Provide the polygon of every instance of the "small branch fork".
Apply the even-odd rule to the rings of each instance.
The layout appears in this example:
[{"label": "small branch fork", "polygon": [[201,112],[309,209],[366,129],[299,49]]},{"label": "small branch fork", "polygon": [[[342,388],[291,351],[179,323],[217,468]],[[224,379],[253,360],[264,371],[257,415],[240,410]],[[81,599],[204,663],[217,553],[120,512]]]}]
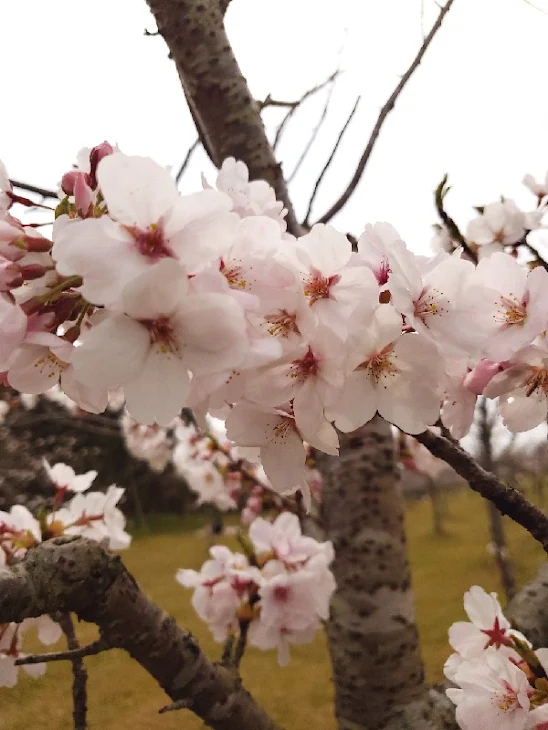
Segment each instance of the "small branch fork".
[{"label": "small branch fork", "polygon": [[[0,623],[21,622],[27,617],[72,612],[80,619],[97,625],[103,642],[109,647],[125,650],[154,678],[178,708],[188,707],[213,730],[282,730],[243,688],[238,673],[219,664],[212,664],[202,652],[193,636],[145,596],[130,573],[124,567],[119,557],[106,552],[99,544],[85,538],[64,536],[45,541],[28,552],[20,563],[0,569]],[[107,647],[95,642],[89,647],[69,649],[61,658],[78,659]]]},{"label": "small branch fork", "polygon": [[527,500],[523,494],[507,485],[493,474],[483,469],[470,454],[457,443],[428,430],[413,437],[422,444],[435,456],[441,459],[451,466],[458,474],[466,480],[471,488],[493,503],[502,514],[508,516],[523,527],[543,546],[544,550],[548,553],[548,516]]},{"label": "small branch fork", "polygon": [[374,147],[383,125],[388,115],[394,107],[398,98],[421,61],[432,41],[439,30],[445,17],[453,4],[455,0],[448,0],[441,9],[437,19],[431,29],[414,59],[381,110],[369,139],[352,178],[346,189],[331,207],[317,222],[322,223],[327,223],[343,208],[354,192],[363,174]]},{"label": "small branch fork", "polygon": [[447,184],[448,176],[445,175],[435,191],[435,204],[436,210],[440,219],[454,242],[460,246],[473,263],[477,264],[478,260],[477,254],[471,248],[455,222],[446,211],[444,207],[444,200],[450,188]]},{"label": "small branch fork", "polygon": [[[299,107],[309,98],[329,85],[333,88],[334,83],[341,72],[337,69],[324,81],[305,92],[298,100],[290,102],[282,102],[273,100],[269,94],[263,102],[258,102],[260,110],[270,106],[289,107],[288,111],[282,120],[276,132],[272,147],[276,150],[282,135],[291,119]],[[296,173],[294,169],[292,176]],[[326,111],[322,116],[325,116]]]}]

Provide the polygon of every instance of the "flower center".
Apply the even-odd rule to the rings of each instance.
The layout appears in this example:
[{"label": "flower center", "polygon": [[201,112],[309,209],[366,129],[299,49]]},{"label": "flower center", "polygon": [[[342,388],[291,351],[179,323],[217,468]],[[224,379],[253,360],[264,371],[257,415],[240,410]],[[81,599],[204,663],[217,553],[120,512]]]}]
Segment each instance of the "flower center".
[{"label": "flower center", "polygon": [[219,269],[226,279],[231,288],[242,289],[248,289],[248,282],[242,277],[242,267],[234,263],[226,265],[223,259],[221,259]]},{"label": "flower center", "polygon": [[510,638],[506,633],[506,629],[500,626],[499,618],[496,617],[492,628],[481,630],[488,638],[488,640],[484,648],[486,649],[491,646],[495,646],[497,650],[503,645],[508,646],[512,646],[512,642]]},{"label": "flower center", "polygon": [[322,277],[319,271],[313,270],[305,282],[304,293],[311,307],[317,300],[330,298],[330,293],[331,287],[340,281],[340,275],[334,275],[330,277]]},{"label": "flower center", "polygon": [[446,305],[447,301],[440,290],[425,288],[419,297],[414,303],[414,315],[419,319],[428,327],[428,320],[435,316],[445,315],[449,310]]},{"label": "flower center", "polygon": [[171,353],[176,354],[179,352],[178,342],[171,323],[167,317],[163,317],[155,320],[145,320],[141,322],[148,330],[151,344],[157,346],[162,354],[167,354]]},{"label": "flower center", "polygon": [[136,227],[126,227],[126,229],[133,237],[136,247],[140,254],[153,260],[158,260],[164,258],[173,257],[173,252],[168,246],[165,239],[162,224],[151,224],[147,229],[143,230]]},{"label": "flower center", "polygon": [[291,334],[301,335],[296,322],[296,314],[291,314],[285,309],[278,309],[276,314],[265,315],[265,321],[271,325],[267,330],[271,336],[287,338]]},{"label": "flower center", "polygon": [[383,257],[378,268],[373,272],[376,278],[379,285],[380,286],[387,284],[389,276],[392,273],[389,265],[387,257]]},{"label": "flower center", "polygon": [[319,362],[309,346],[307,353],[300,359],[292,361],[292,366],[290,372],[290,377],[297,379],[301,382],[305,382],[309,377],[313,377],[317,375]]},{"label": "flower center", "polygon": [[508,297],[501,295],[497,302],[498,316],[495,314],[495,319],[505,327],[513,325],[521,325],[525,322],[527,315],[526,303],[518,300],[516,296],[510,293]]},{"label": "flower center", "polygon": [[279,585],[274,588],[273,595],[275,600],[281,603],[286,603],[289,599],[290,591],[288,587],[283,585]]},{"label": "flower center", "polygon": [[516,691],[514,690],[506,680],[503,680],[504,694],[496,696],[495,701],[499,709],[505,712],[511,712],[517,709],[520,705]]},{"label": "flower center", "polygon": [[[383,379],[390,377],[395,377],[399,371],[395,364],[390,358],[393,349],[393,345],[389,344],[380,352],[373,355],[358,366],[357,370],[366,370],[376,385],[380,384]],[[385,384],[382,386],[386,388]]]}]

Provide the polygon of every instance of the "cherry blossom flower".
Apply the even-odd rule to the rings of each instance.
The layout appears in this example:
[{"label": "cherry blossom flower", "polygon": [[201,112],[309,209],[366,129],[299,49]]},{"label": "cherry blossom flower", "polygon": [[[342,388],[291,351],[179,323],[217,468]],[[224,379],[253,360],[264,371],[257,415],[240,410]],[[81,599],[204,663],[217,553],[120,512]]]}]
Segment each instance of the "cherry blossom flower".
[{"label": "cherry blossom flower", "polygon": [[501,372],[493,377],[484,390],[484,395],[490,398],[499,398],[499,411],[503,419],[504,424],[510,431],[517,432],[530,430],[546,420],[548,412],[548,349],[531,345],[520,350],[506,363],[507,367]]},{"label": "cherry blossom flower", "polygon": [[369,302],[369,309],[372,314],[377,302],[378,285],[372,272],[367,266],[349,265],[352,255],[352,248],[349,239],[328,225],[316,224],[309,233],[299,239],[294,249],[288,257],[295,256],[295,263],[300,273],[305,295],[311,308],[321,323],[341,336],[344,332],[347,319],[360,302],[364,308],[363,315],[365,317],[365,304]]},{"label": "cherry blossom flower", "polygon": [[524,215],[512,200],[507,200],[494,202],[484,207],[483,212],[470,222],[467,228],[466,237],[471,241],[480,245],[495,243],[506,245],[514,244],[525,235]]},{"label": "cherry blossom flower", "polygon": [[498,730],[520,730],[525,727],[530,704],[529,697],[531,690],[526,674],[507,658],[493,648],[486,650],[481,661],[463,662],[455,674],[455,681],[461,689],[447,689],[447,695],[456,705],[456,718],[462,730],[475,730],[481,728],[498,728]]},{"label": "cherry blossom flower", "polygon": [[116,506],[126,490],[111,485],[105,493],[99,492],[78,493],[68,504],[50,515],[48,524],[51,533],[80,535],[99,542],[105,540],[111,550],[127,549],[131,541],[131,536],[124,531],[126,520],[121,511]]},{"label": "cherry blossom flower", "polygon": [[329,542],[321,543],[314,539],[303,535],[301,529],[299,520],[297,516],[288,512],[282,512],[273,523],[261,518],[255,519],[250,527],[249,536],[258,554],[273,554],[274,558],[287,566],[305,564],[311,558],[320,554],[324,555],[328,563],[332,561],[334,556],[332,544]]},{"label": "cherry blossom flower", "polygon": [[372,419],[376,412],[405,432],[413,434],[422,432],[439,417],[440,397],[436,390],[441,378],[443,363],[435,345],[421,335],[413,333],[402,334],[402,318],[390,304],[383,304],[378,307],[371,327],[365,327],[358,317],[351,331],[349,342],[349,355],[347,367],[350,373],[342,389],[333,396],[327,411],[328,418],[333,419],[340,430],[350,432]]},{"label": "cherry blossom flower", "polygon": [[211,559],[205,562],[199,572],[187,569],[179,570],[176,575],[176,580],[185,587],[194,588],[192,604],[197,613],[208,625],[217,641],[223,641],[230,630],[236,629],[237,625],[236,613],[241,604],[247,602],[251,591],[255,590],[262,580],[260,570],[250,566],[246,557],[238,553],[233,553],[225,546],[215,546],[210,549]]},{"label": "cherry blossom flower", "polygon": [[177,258],[193,272],[211,261],[220,243],[226,239],[230,240],[238,222],[237,216],[229,212],[233,205],[227,195],[210,190],[181,198],[168,171],[147,158],[114,154],[103,158],[97,168],[97,180],[108,208],[108,215],[60,224],[58,219],[53,253],[59,273],[66,275],[77,274],[83,276],[82,294],[92,303],[113,306],[118,303],[125,285],[165,258]]},{"label": "cherry blossom flower", "polygon": [[[287,226],[284,219],[288,211],[283,207],[283,203],[276,200],[275,192],[271,186],[264,180],[249,181],[249,174],[247,166],[241,161],[237,161],[231,157],[224,160],[217,177],[216,184],[217,189],[228,195],[232,200],[235,212],[242,218],[261,215],[274,219],[277,223],[281,232],[285,231]],[[204,187],[210,187],[204,179]]]},{"label": "cherry blossom flower", "polygon": [[514,634],[522,639],[526,638],[511,629],[510,623],[503,614],[496,593],[487,594],[480,586],[473,586],[464,596],[464,608],[471,622],[456,622],[449,628],[449,641],[452,647],[465,659],[472,659],[481,655],[488,647],[493,647],[497,650],[502,650],[506,657],[512,656],[518,660],[519,656],[514,650],[512,638]]},{"label": "cherry blossom flower", "polygon": [[288,411],[272,408],[262,408],[256,405],[240,403],[232,409],[226,421],[227,437],[240,446],[260,446],[260,458],[267,477],[275,491],[282,493],[289,493],[306,486],[306,452],[294,418]]},{"label": "cherry blossom flower", "polygon": [[83,383],[93,383],[108,390],[123,386],[128,410],[132,416],[142,423],[168,423],[180,412],[188,395],[190,381],[188,370],[198,368],[201,373],[214,373],[239,364],[248,350],[242,311],[232,298],[219,294],[192,294],[184,269],[176,261],[165,259],[126,287],[122,299],[124,314],[110,314],[83,335],[73,357],[76,375]]},{"label": "cherry blossom flower", "polygon": [[43,459],[43,464],[48,476],[55,486],[58,491],[66,492],[81,493],[87,491],[97,476],[97,472],[93,470],[81,475],[76,475],[73,468],[63,463],[57,463],[51,466],[46,459]]},{"label": "cherry blossom flower", "polygon": [[480,261],[475,271],[470,278],[471,285],[465,294],[474,312],[474,326],[478,332],[484,333],[483,351],[487,358],[498,361],[505,360],[520,348],[528,344],[545,329],[548,323],[548,272],[541,267],[537,267],[528,273],[516,260],[506,254],[496,253],[487,260]]}]

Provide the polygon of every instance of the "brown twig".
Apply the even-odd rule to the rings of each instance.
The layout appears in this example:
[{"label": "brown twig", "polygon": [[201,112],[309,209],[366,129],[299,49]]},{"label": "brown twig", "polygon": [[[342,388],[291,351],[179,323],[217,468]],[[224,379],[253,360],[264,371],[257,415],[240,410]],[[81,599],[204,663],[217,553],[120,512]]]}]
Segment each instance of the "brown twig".
[{"label": "brown twig", "polygon": [[[292,103],[287,113],[282,120],[276,132],[272,147],[276,150],[282,135],[295,112],[307,99],[330,84],[332,85],[341,72],[337,69],[323,82],[311,88],[302,95],[300,99]],[[288,181],[294,176],[296,170],[294,170]]]},{"label": "brown twig", "polygon": [[385,120],[388,115],[395,105],[396,101],[414,72],[417,68],[433,39],[441,26],[444,18],[453,4],[454,0],[449,0],[441,9],[437,19],[423,43],[416,56],[381,110],[368,142],[358,164],[355,172],[348,186],[339,198],[331,207],[317,222],[327,223],[339,212],[348,201],[355,190],[363,174]]},{"label": "brown twig", "polygon": [[448,176],[446,174],[436,189],[434,197],[436,210],[440,219],[451,237],[463,250],[474,263],[478,262],[477,255],[471,248],[455,222],[444,209],[444,200],[450,188],[447,184]]},{"label": "brown twig", "polygon": [[423,444],[433,455],[441,459],[451,466],[458,474],[466,480],[471,488],[493,503],[503,515],[507,515],[527,530],[543,547],[548,553],[548,516],[527,500],[523,494],[507,485],[493,474],[483,469],[472,456],[456,443],[450,441],[442,436],[439,436],[428,430],[415,436],[416,440]]},{"label": "brown twig", "polygon": [[50,189],[40,187],[19,181],[13,179],[9,179],[13,187],[37,194],[44,198],[58,199],[57,192]]},{"label": "brown twig", "polygon": [[178,184],[187,167],[189,163],[191,157],[194,152],[200,144],[200,139],[199,136],[189,148],[181,165],[176,175],[175,179]]},{"label": "brown twig", "polygon": [[[68,626],[63,620],[58,617],[56,618],[67,638],[67,643],[70,643],[69,650],[65,651],[47,653],[30,655],[17,659],[15,663],[18,665],[25,665],[67,660],[73,661],[89,656],[96,655],[111,648],[109,644],[104,639],[100,639],[86,646],[82,647],[72,641],[69,642],[69,636],[65,630]],[[71,631],[74,633],[74,626]]]},{"label": "brown twig", "polygon": [[232,665],[237,669],[239,668],[243,655],[244,655],[247,643],[247,637],[249,626],[249,621],[243,619],[240,623],[240,633],[234,652],[232,660]]},{"label": "brown twig", "polygon": [[344,136],[358,108],[362,96],[358,96],[352,109],[343,127],[342,128],[327,160],[317,179],[312,192],[303,224],[303,226],[308,227],[313,205],[320,186],[334,158]]},{"label": "brown twig", "polygon": [[335,82],[333,81],[330,86],[322,111],[318,120],[311,133],[309,138],[298,159],[293,170],[287,179],[288,184],[293,180],[301,167],[315,141],[324,122],[327,117],[333,94],[335,87]]}]

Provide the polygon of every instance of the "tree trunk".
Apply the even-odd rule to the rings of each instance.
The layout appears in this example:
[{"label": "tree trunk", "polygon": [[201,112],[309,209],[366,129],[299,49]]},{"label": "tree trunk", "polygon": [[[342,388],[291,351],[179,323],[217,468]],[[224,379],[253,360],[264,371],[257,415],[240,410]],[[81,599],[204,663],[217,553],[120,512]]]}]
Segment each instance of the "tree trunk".
[{"label": "tree trunk", "polygon": [[339,459],[318,454],[318,465],[323,474],[322,515],[327,537],[332,540],[335,550],[334,572],[338,587],[333,600],[327,630],[333,667],[336,696],[336,714],[341,730],[427,730],[456,728],[451,703],[442,695],[428,689],[425,683],[414,610],[403,520],[403,501],[399,487],[391,429],[386,422],[378,417],[353,434],[341,435],[341,453]]}]

